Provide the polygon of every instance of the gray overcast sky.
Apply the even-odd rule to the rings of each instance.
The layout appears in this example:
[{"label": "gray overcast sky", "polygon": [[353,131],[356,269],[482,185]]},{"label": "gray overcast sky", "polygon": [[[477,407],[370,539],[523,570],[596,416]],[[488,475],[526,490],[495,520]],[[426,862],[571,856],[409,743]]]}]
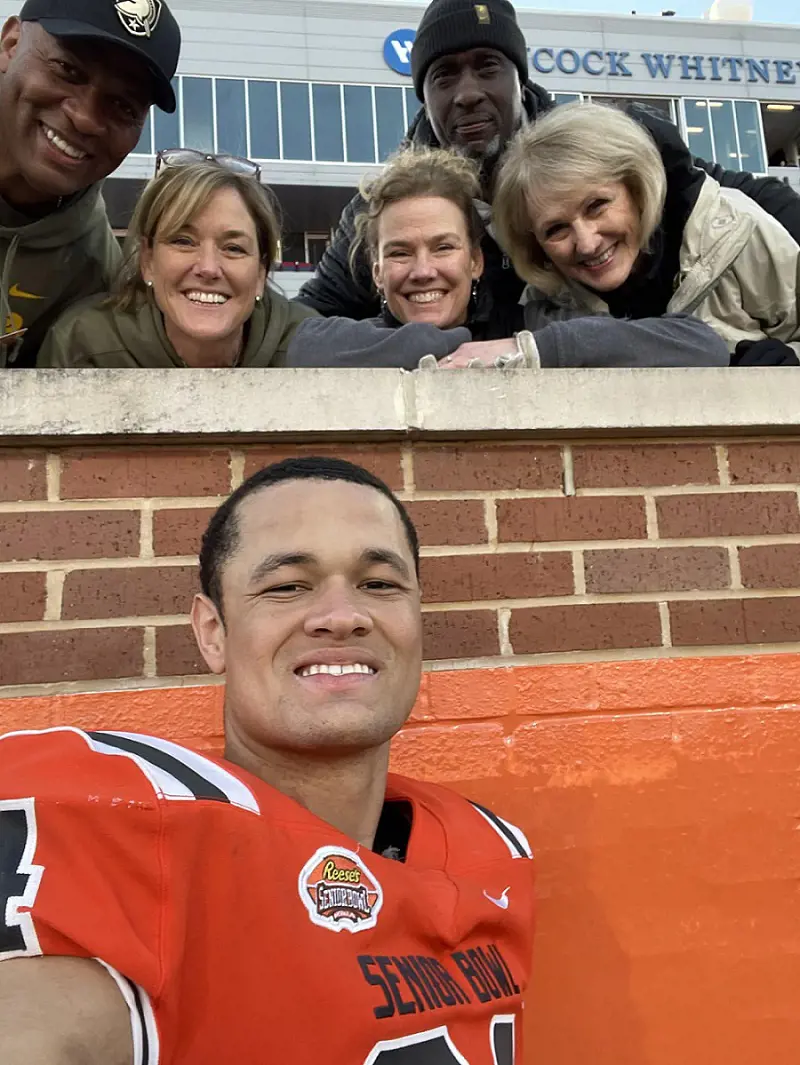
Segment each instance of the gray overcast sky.
[{"label": "gray overcast sky", "polygon": [[[516,8],[533,8],[575,12],[616,13],[626,14],[634,10],[642,14],[659,14],[662,9],[675,10],[677,17],[701,17],[710,6],[712,0],[534,0],[514,0]],[[800,3],[796,0],[753,0],[753,21],[764,22],[800,24]]]}]

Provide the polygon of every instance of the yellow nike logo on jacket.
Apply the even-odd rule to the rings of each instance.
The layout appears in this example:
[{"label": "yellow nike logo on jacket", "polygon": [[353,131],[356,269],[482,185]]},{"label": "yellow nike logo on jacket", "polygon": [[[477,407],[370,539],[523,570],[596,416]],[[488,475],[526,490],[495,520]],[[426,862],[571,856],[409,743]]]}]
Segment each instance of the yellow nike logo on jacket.
[{"label": "yellow nike logo on jacket", "polygon": [[34,294],[21,290],[16,283],[9,289],[9,297],[15,297],[25,299],[44,299],[45,297]]}]

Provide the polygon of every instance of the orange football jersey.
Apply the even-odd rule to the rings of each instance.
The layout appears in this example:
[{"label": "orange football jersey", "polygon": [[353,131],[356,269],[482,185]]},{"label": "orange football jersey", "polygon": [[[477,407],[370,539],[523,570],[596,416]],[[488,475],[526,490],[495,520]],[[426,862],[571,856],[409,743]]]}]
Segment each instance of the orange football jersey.
[{"label": "orange football jersey", "polygon": [[0,960],[43,954],[97,958],[113,975],[131,1011],[135,1065],[290,1065],[521,1065],[521,1009],[531,961],[533,928],[532,860],[523,832],[447,789],[390,775],[385,809],[405,811],[404,860],[367,850],[292,800],[239,768],[151,736],[60,728],[0,737]]}]

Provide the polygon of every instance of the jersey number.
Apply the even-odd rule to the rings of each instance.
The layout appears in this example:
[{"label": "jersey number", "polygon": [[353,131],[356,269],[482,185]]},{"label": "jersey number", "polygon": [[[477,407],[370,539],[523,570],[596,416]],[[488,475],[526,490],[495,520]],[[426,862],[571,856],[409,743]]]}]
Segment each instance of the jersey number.
[{"label": "jersey number", "polygon": [[[432,1030],[377,1043],[363,1065],[471,1065],[452,1042],[447,1028],[443,1026]],[[514,1065],[514,1031],[515,1017],[511,1015],[496,1015],[492,1020],[490,1028],[490,1042],[494,1065]]]},{"label": "jersey number", "polygon": [[41,951],[33,921],[29,912],[35,901],[44,867],[32,864],[37,842],[37,830],[33,798],[13,800],[0,800],[0,961],[22,956],[39,955]]}]

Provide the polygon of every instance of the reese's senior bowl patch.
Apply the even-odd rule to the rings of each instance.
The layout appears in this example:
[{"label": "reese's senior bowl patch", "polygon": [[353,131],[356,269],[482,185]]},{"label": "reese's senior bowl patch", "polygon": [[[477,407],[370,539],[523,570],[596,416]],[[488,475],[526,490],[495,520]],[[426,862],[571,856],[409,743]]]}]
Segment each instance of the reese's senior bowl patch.
[{"label": "reese's senior bowl patch", "polygon": [[317,850],[301,870],[298,881],[299,893],[313,923],[337,932],[345,929],[354,933],[374,927],[383,902],[383,892],[379,883],[356,853],[340,847],[324,847]]}]

